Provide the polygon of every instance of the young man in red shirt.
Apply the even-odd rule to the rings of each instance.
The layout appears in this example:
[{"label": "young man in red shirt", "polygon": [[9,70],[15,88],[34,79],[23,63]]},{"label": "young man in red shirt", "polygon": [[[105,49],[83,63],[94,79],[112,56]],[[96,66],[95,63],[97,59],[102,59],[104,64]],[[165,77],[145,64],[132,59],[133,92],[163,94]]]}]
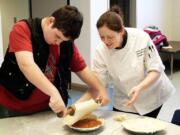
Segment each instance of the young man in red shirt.
[{"label": "young man in red shirt", "polygon": [[70,72],[73,71],[91,88],[86,92],[91,94],[95,98],[101,98],[103,105],[107,104],[109,100],[105,89],[88,68],[84,60],[80,54],[74,42],[75,39],[78,38],[80,33],[83,22],[83,17],[76,7],[72,6],[65,6],[55,11],[55,12],[50,16],[39,19],[38,18],[20,21],[15,24],[10,34],[9,45],[4,60],[0,69],[0,118],[34,113],[47,109],[49,107],[56,113],[62,112],[65,116],[68,97],[68,93],[67,91],[70,80]]}]

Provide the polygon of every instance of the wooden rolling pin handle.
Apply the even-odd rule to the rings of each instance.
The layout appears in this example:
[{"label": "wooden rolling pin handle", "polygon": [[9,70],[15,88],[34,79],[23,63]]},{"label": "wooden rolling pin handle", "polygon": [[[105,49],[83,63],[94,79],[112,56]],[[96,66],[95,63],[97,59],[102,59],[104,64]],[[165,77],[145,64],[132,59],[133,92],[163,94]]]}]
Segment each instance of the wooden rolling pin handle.
[{"label": "wooden rolling pin handle", "polygon": [[[73,116],[75,112],[75,107],[73,106],[71,106],[67,108],[67,111],[65,115],[69,115]],[[63,115],[63,111],[58,113],[57,112],[57,116],[61,118],[62,116],[63,118],[64,113]]]}]

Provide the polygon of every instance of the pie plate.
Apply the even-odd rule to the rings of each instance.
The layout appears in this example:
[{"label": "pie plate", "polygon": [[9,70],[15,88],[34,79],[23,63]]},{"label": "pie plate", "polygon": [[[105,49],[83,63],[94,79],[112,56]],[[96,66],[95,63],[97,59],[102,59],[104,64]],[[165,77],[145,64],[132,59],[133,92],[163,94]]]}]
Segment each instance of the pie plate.
[{"label": "pie plate", "polygon": [[68,127],[74,130],[82,132],[88,132],[96,130],[102,127],[103,125],[104,127],[104,119],[100,118],[98,118],[93,115],[94,116],[90,116],[82,119],[84,119],[89,118],[97,120],[101,122],[102,123],[98,125],[93,127],[87,128],[81,128],[75,127],[71,125],[67,125]]},{"label": "pie plate", "polygon": [[160,131],[165,130],[166,126],[167,125],[163,122],[157,119],[146,117],[141,117],[143,118],[130,119],[123,122],[122,121],[122,126],[127,130],[131,132],[142,134],[152,134]]}]

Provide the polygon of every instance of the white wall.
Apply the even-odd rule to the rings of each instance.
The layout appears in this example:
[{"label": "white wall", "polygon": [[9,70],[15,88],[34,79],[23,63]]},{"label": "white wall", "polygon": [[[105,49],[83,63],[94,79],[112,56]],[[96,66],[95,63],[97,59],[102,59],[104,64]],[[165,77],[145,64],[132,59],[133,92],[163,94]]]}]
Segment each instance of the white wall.
[{"label": "white wall", "polygon": [[90,9],[91,13],[90,19],[91,17],[90,24],[91,22],[90,29],[91,33],[90,34],[91,39],[90,40],[90,48],[91,46],[90,53],[90,68],[92,65],[92,60],[94,56],[96,46],[99,44],[100,40],[99,34],[97,30],[96,25],[97,21],[102,14],[108,10],[110,6],[109,5],[110,1],[109,3],[109,0],[91,0],[91,5]]},{"label": "white wall", "polygon": [[172,38],[171,36],[172,40],[175,40],[180,41],[180,12],[179,14],[180,10],[180,0],[172,0],[172,16],[171,21],[172,25],[171,23],[172,31],[171,30]]},{"label": "white wall", "polygon": [[55,10],[65,5],[67,5],[67,1],[65,0],[32,0],[32,16],[33,18],[38,17],[43,17],[51,15]]},{"label": "white wall", "polygon": [[91,30],[90,29],[91,25],[90,21],[91,21],[90,15],[91,17],[90,4],[90,0],[71,0],[70,3],[70,5],[76,6],[83,15],[83,24],[80,36],[79,38],[75,40],[75,44],[76,43],[79,50],[83,56],[86,61],[87,64],[90,65],[90,45],[91,47],[90,41],[91,37],[90,39],[90,34]]},{"label": "white wall", "polygon": [[[84,58],[88,66],[91,67],[92,58],[93,56],[96,45],[100,42],[99,36],[96,29],[96,22],[100,15],[108,9],[109,5],[109,0],[71,0],[70,3],[70,5],[76,6],[80,11],[83,15],[84,19],[83,25],[80,37],[75,41],[80,52]],[[82,84],[82,81],[75,75],[73,75],[72,78],[72,82]]]},{"label": "white wall", "polygon": [[172,39],[172,32],[171,34],[172,28],[171,22],[172,18],[172,0],[140,0],[136,0],[136,22],[137,28],[141,28],[142,29],[147,26],[150,25],[154,25],[158,27],[169,39]]},{"label": "white wall", "polygon": [[[83,24],[80,36],[79,38],[75,40],[75,44],[76,43],[79,50],[82,55],[86,61],[86,62],[89,66],[90,62],[90,0],[71,0],[70,3],[70,5],[76,6],[83,15]],[[72,74],[72,82],[75,83],[83,84],[83,82],[74,74]]]},{"label": "white wall", "polygon": [[[136,21],[137,27],[142,29],[146,26],[149,25],[153,25],[158,26],[161,31],[166,35],[168,40],[180,41],[180,15],[179,11],[180,7],[180,1],[178,0],[148,0],[150,1],[144,0],[136,0]],[[180,59],[180,55],[178,54],[177,54],[175,59]],[[164,60],[164,57],[163,58]]]},{"label": "white wall", "polygon": [[136,0],[136,21],[137,27],[142,29],[143,28],[148,25],[154,25],[158,26],[163,33],[167,36],[168,40],[173,40],[180,41],[180,16],[179,12],[180,6],[180,1],[178,0],[148,0],[150,1],[144,0]]},{"label": "white wall", "polygon": [[28,18],[29,16],[29,11],[28,0],[0,0],[1,17],[2,21],[1,24],[2,22],[2,27],[3,43],[3,52],[5,53],[6,50],[8,46],[9,40],[9,34],[11,30],[14,23],[14,17],[16,17],[18,21],[19,20],[24,18]]}]

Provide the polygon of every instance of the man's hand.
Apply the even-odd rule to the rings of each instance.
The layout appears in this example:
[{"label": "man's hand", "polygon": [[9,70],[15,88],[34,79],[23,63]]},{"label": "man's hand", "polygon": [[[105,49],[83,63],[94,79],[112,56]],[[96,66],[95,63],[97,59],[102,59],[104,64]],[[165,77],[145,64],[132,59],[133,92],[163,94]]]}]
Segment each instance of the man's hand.
[{"label": "man's hand", "polygon": [[66,108],[64,103],[59,93],[57,91],[57,93],[51,96],[50,97],[49,105],[52,110],[55,112],[53,113],[62,113],[63,115],[63,117],[66,112]]}]

